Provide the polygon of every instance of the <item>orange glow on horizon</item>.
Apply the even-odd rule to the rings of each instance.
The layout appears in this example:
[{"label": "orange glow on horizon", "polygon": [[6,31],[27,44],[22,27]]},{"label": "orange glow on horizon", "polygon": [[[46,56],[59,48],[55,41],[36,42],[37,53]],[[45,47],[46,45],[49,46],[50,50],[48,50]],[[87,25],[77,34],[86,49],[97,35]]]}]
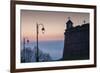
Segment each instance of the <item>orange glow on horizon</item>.
[{"label": "orange glow on horizon", "polygon": [[[54,35],[48,35],[44,34],[42,35],[38,35],[39,41],[44,41],[57,40],[64,40],[64,35],[58,35],[60,34],[56,35],[58,34]],[[27,35],[29,36],[23,36],[22,40],[24,38],[31,40],[29,41],[36,41],[36,34],[35,36],[31,36]]]}]

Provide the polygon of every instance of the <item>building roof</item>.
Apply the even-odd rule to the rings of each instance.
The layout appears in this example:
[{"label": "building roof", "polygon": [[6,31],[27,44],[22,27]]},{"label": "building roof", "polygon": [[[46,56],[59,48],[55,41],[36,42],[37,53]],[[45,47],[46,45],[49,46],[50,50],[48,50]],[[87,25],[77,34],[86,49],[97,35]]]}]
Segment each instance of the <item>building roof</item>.
[{"label": "building roof", "polygon": [[70,32],[70,33],[74,31],[77,31],[89,29],[89,23],[87,23],[80,26],[77,26],[70,29],[67,29],[66,32]]},{"label": "building roof", "polygon": [[73,24],[73,23],[70,19],[65,23],[68,24]]}]

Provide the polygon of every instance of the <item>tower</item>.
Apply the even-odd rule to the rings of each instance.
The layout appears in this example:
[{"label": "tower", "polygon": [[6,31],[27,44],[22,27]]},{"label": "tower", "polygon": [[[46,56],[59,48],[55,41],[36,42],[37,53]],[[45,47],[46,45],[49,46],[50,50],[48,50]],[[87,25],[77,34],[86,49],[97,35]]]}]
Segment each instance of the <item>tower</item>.
[{"label": "tower", "polygon": [[70,19],[70,17],[68,17],[68,21],[66,23],[66,28],[69,29],[73,27],[73,23]]}]

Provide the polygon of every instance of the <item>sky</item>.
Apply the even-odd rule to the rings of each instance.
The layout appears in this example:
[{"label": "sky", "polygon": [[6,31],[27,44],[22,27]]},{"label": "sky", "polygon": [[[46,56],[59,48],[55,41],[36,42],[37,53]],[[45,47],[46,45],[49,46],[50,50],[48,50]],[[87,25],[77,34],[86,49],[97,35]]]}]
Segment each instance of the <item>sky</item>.
[{"label": "sky", "polygon": [[35,41],[36,39],[36,23],[41,24],[43,24],[45,29],[44,35],[41,30],[42,26],[39,26],[39,40],[42,41],[50,40],[48,41],[53,40],[64,40],[64,34],[66,27],[66,22],[68,21],[68,17],[70,17],[70,19],[71,19],[73,23],[73,27],[80,25],[81,25],[85,22],[83,22],[85,19],[86,23],[89,23],[89,13],[83,13],[67,12],[60,12],[46,11],[42,11],[26,10],[21,10],[21,37],[23,40],[23,37],[28,38],[30,40]]}]

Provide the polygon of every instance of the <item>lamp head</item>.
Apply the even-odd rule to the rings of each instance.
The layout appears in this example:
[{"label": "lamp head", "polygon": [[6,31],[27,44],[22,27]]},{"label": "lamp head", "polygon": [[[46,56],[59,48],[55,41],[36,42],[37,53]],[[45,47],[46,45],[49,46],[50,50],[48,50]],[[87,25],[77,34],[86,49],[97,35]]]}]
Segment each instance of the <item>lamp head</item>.
[{"label": "lamp head", "polygon": [[44,26],[42,29],[41,28],[43,35],[45,31],[45,30]]}]

